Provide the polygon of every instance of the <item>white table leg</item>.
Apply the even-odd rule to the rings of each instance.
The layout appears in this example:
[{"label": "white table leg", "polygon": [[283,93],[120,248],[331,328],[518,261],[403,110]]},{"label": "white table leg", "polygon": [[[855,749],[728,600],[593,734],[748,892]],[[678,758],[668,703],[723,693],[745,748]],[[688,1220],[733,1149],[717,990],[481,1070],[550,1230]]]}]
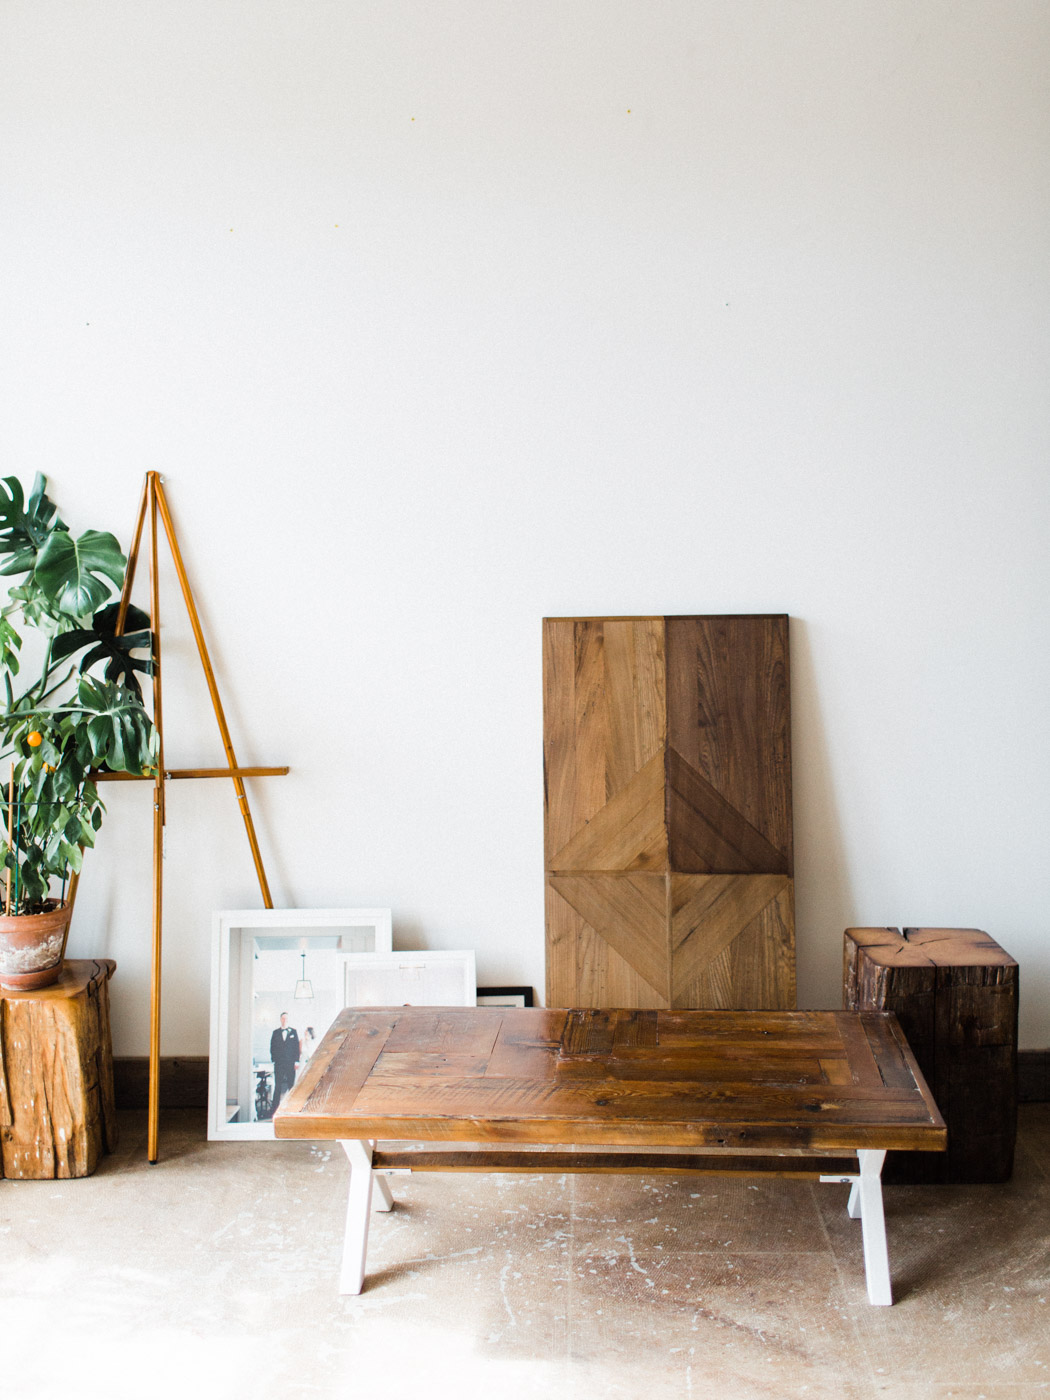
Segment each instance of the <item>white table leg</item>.
[{"label": "white table leg", "polygon": [[887,1306],[892,1304],[892,1296],[881,1184],[881,1172],[886,1154],[883,1150],[858,1150],[859,1175],[821,1176],[821,1182],[849,1183],[851,1187],[847,1208],[848,1216],[861,1219],[867,1288],[870,1304]]},{"label": "white table leg", "polygon": [[870,1304],[887,1306],[892,1304],[892,1296],[881,1183],[881,1172],[886,1152],[874,1150],[858,1150],[860,1174],[851,1191],[850,1205],[854,1205],[853,1196],[857,1195],[862,1228],[866,1278]]},{"label": "white table leg", "polygon": [[340,1294],[359,1294],[363,1286],[373,1180],[371,1165],[373,1145],[370,1141],[356,1140],[340,1140],[350,1163],[350,1176],[344,1245],[339,1284]]},{"label": "white table leg", "polygon": [[392,1210],[394,1201],[387,1178],[383,1174],[373,1173],[373,1188],[372,1211],[383,1212]]}]

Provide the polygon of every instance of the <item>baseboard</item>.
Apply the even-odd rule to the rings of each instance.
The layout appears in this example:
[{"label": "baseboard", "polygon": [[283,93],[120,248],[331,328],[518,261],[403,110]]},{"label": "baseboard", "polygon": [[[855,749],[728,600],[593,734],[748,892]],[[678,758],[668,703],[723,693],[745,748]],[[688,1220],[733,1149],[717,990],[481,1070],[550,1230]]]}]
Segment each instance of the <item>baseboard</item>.
[{"label": "baseboard", "polygon": [[1050,1050],[1018,1051],[1018,1101],[1023,1102],[1050,1102]]},{"label": "baseboard", "polygon": [[[208,1100],[208,1056],[189,1057],[162,1057],[160,1061],[160,1105],[165,1108],[206,1108]],[[116,1106],[123,1109],[144,1109],[148,1108],[149,1057],[124,1057],[114,1059],[114,1085]]]},{"label": "baseboard", "polygon": [[[162,1058],[160,1062],[160,1098],[162,1106],[172,1108],[206,1108],[208,1096],[208,1056]],[[115,1098],[118,1108],[145,1109],[148,1105],[149,1057],[126,1057],[114,1059]],[[1018,1052],[1018,1098],[1020,1102],[1050,1102],[1050,1050],[1028,1050]]]}]

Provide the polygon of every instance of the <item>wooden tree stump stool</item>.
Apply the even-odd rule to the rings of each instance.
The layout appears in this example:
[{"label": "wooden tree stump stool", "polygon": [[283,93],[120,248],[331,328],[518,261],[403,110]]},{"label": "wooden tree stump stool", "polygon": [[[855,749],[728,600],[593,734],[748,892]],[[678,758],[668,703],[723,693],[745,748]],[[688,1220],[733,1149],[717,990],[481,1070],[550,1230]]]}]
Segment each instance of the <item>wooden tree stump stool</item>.
[{"label": "wooden tree stump stool", "polygon": [[948,1126],[948,1147],[945,1155],[902,1152],[889,1152],[882,1180],[894,1183],[995,1183],[1009,1180],[1012,1172],[1017,1118],[1018,965],[990,936],[977,929],[927,928],[852,928],[845,931],[844,964],[844,1005],[846,1010],[884,1010],[896,1013],[907,1040]]},{"label": "wooden tree stump stool", "polygon": [[66,961],[56,984],[35,991],[17,992],[0,988],[0,1176],[18,1179],[66,1179],[93,1174],[103,1151],[112,1151],[117,1142],[107,981],[117,966],[111,959]]}]

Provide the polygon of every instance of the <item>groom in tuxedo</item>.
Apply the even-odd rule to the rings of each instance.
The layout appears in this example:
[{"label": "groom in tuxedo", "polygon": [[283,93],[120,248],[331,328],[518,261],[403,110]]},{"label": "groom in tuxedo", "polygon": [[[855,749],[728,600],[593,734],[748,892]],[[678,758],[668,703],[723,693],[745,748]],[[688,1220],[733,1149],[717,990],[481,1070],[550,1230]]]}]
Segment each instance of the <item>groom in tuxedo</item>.
[{"label": "groom in tuxedo", "polygon": [[273,1111],[275,1112],[283,1095],[292,1087],[300,1056],[300,1041],[296,1030],[288,1025],[288,1013],[282,1012],[280,1016],[280,1026],[272,1032],[270,1046],[270,1053],[274,1068],[275,1080],[273,1102]]}]

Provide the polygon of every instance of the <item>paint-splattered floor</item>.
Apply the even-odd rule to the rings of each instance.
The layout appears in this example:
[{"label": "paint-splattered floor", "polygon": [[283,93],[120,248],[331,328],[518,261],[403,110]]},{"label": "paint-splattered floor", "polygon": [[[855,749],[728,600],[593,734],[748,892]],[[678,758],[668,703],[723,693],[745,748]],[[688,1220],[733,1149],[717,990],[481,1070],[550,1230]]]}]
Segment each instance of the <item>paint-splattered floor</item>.
[{"label": "paint-splattered floor", "polygon": [[418,1176],[393,1180],[396,1210],[373,1216],[366,1290],[358,1299],[340,1299],[335,1291],[348,1167],[339,1149],[299,1143],[208,1144],[201,1113],[167,1113],[159,1165],[145,1162],[144,1115],[124,1115],[121,1147],[88,1181],[55,1183],[0,1182],[0,1395],[5,1400],[319,1397],[565,1398],[831,1400],[1001,1400],[1050,1394],[1050,1105],[1026,1105],[1014,1180],[1006,1187],[885,1189],[896,1305],[873,1309],[865,1301],[860,1226],[845,1215],[845,1187],[689,1178]]}]

